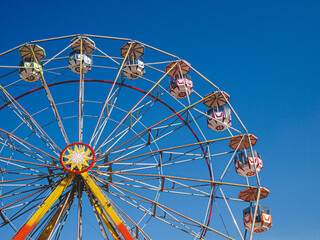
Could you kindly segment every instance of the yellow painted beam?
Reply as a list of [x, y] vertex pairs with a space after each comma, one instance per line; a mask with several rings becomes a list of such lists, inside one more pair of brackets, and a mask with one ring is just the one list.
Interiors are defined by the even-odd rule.
[[11, 239], [12, 240], [24, 240], [28, 235], [35, 227], [38, 223], [51, 207], [69, 185], [72, 181], [74, 179], [74, 175], [68, 175], [68, 176], [64, 178], [56, 188], [49, 196], [44, 202], [32, 216], [15, 234]]
[[101, 206], [105, 211], [113, 222], [116, 227], [122, 235], [123, 236], [125, 240], [134, 240], [134, 239], [124, 224], [121, 220], [108, 201], [104, 196], [103, 192], [101, 190], [92, 179], [87, 172], [82, 172], [81, 175], [87, 184], [89, 188], [94, 195], [98, 200]]
[[[73, 200], [70, 201], [68, 196], [65, 201], [61, 203], [59, 207], [56, 211], [56, 212], [47, 225], [44, 230], [41, 234], [37, 240], [47, 240], [54, 228], [58, 220], [62, 217], [64, 213], [68, 208]], [[73, 195], [72, 198], [73, 199]]]
[[115, 240], [120, 239], [118, 234], [112, 225], [104, 214], [103, 210], [100, 207], [97, 201], [96, 202], [94, 198], [93, 197], [92, 202], [97, 212], [101, 217], [101, 218], [109, 230], [111, 234]]

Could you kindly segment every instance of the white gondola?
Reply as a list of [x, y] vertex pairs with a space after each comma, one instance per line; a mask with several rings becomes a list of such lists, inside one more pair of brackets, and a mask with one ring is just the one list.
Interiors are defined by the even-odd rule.
[[141, 44], [134, 42], [127, 42], [127, 43], [123, 45], [120, 49], [120, 55], [123, 57], [127, 57], [122, 70], [124, 78], [125, 77], [131, 79], [137, 79], [142, 77], [145, 73], [145, 71], [144, 60], [142, 56], [144, 53], [144, 48]]
[[19, 71], [20, 78], [28, 82], [35, 82], [41, 79], [41, 75], [43, 72], [42, 66], [41, 65], [31, 61], [22, 60], [19, 65], [20, 66]]
[[231, 126], [232, 121], [231, 120], [231, 111], [228, 107], [224, 106], [216, 108], [212, 109], [209, 109], [207, 112], [207, 122], [208, 128], [218, 132], [223, 131], [227, 129]]
[[173, 97], [180, 98], [184, 98], [190, 95], [193, 91], [193, 83], [190, 76], [188, 75], [184, 75], [181, 77], [178, 76], [170, 78], [170, 93]]
[[75, 73], [80, 74], [80, 64], [81, 62], [82, 74], [84, 74], [91, 70], [92, 62], [93, 64], [92, 56], [89, 52], [85, 51], [83, 51], [82, 55], [81, 53], [77, 51], [74, 51], [70, 53], [69, 58], [69, 68]]
[[45, 51], [43, 48], [38, 45], [34, 44], [24, 44], [19, 50], [19, 54], [22, 59], [24, 59], [20, 62], [19, 66], [19, 72], [20, 78], [28, 82], [35, 82], [41, 79], [43, 73], [43, 69], [41, 64], [41, 60], [46, 56]]
[[[260, 157], [260, 154], [255, 150], [253, 150], [253, 156], [255, 157], [252, 157], [252, 153], [250, 149], [246, 149], [248, 150], [243, 150], [238, 152], [234, 158], [235, 169], [238, 174], [242, 176], [250, 177], [256, 175], [256, 172], [260, 172], [263, 167], [263, 163]], [[256, 171], [255, 170], [256, 167]]]
[[170, 93], [173, 97], [178, 98], [184, 98], [188, 96], [192, 93], [193, 93], [193, 83], [190, 76], [186, 74], [188, 74], [190, 70], [190, 65], [187, 61], [183, 60], [177, 60], [179, 61], [174, 61], [167, 65], [165, 70], [168, 76], [170, 76]]
[[[254, 233], [261, 233], [266, 231], [270, 228], [272, 227], [272, 220], [270, 212], [270, 210], [268, 207], [259, 205], [257, 211], [256, 220], [253, 229]], [[256, 206], [252, 206], [247, 208], [243, 210], [243, 220], [246, 231], [247, 230], [251, 231], [251, 230], [253, 223], [254, 214]]]
[[125, 61], [123, 68], [123, 73], [124, 77], [131, 79], [137, 79], [142, 77], [145, 73], [144, 61], [142, 57], [134, 58], [136, 57], [131, 57], [131, 58]]

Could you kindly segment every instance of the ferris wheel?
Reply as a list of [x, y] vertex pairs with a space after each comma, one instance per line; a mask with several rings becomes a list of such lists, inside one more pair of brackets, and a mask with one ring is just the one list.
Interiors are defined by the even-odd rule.
[[124, 239], [252, 239], [254, 234], [266, 231], [273, 225], [269, 208], [261, 205], [261, 200], [269, 195], [269, 190], [261, 186], [259, 174], [263, 167], [260, 155], [254, 148], [258, 139], [253, 133], [249, 132], [231, 104], [231, 95], [222, 90], [185, 60], [150, 45], [131, 39], [91, 35], [73, 35], [28, 42], [0, 54], [0, 164], [0, 232], [3, 239]]

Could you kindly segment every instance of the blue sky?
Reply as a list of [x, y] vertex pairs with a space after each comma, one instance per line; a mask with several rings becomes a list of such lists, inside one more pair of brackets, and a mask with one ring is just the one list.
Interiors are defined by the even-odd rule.
[[320, 163], [316, 157], [320, 155], [318, 144], [320, 113], [319, 87], [320, 83], [320, 14], [320, 1], [260, 1], [166, 1], [56, 1], [52, 2], [36, 1], [20, 3], [14, 1], [2, 3], [0, 52], [28, 41], [79, 33], [86, 33], [110, 36], [125, 37], [138, 40], [174, 54], [190, 62], [197, 69], [221, 88], [230, 94], [235, 108], [249, 130], [259, 137], [259, 150], [263, 157], [265, 167], [261, 174], [262, 184], [272, 192], [264, 201], [264, 205], [268, 205], [271, 209], [274, 225], [264, 236], [257, 236], [257, 239], [320, 239], [319, 208], [317, 203], [319, 196], [319, 177]]

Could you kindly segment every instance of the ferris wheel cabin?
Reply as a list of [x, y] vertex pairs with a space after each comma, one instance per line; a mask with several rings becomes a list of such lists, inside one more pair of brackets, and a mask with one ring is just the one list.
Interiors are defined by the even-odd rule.
[[123, 69], [123, 73], [126, 78], [133, 79], [137, 79], [142, 77], [145, 73], [144, 62], [143, 57], [137, 57], [139, 58], [131, 57], [129, 58], [131, 59], [126, 60]]
[[[269, 207], [259, 205], [257, 211], [256, 219], [254, 224], [253, 231], [255, 233], [261, 233], [266, 231], [270, 228], [272, 227], [272, 220]], [[251, 231], [251, 230], [253, 223], [253, 219], [256, 206], [252, 206], [243, 210], [243, 220], [246, 231], [247, 230]]]
[[[256, 171], [260, 172], [263, 167], [263, 164], [259, 153], [255, 150], [251, 151], [250, 149], [246, 150], [243, 150], [238, 152], [234, 158], [235, 169], [238, 174], [242, 176], [249, 177], [256, 175]], [[253, 153], [253, 158], [252, 155], [252, 151]]]
[[122, 70], [124, 77], [131, 79], [137, 79], [142, 77], [145, 73], [144, 60], [142, 56], [144, 53], [144, 47], [141, 45], [135, 42], [129, 42], [125, 44], [120, 48], [120, 55], [125, 58], [127, 55], [127, 59], [126, 59]]
[[184, 98], [190, 95], [193, 91], [193, 83], [190, 76], [188, 75], [183, 75], [183, 76], [175, 78], [170, 78], [170, 94], [175, 97], [178, 98]]
[[81, 73], [84, 74], [90, 71], [93, 62], [91, 53], [95, 50], [95, 45], [94, 41], [87, 37], [86, 37], [79, 36], [71, 40], [71, 46], [73, 50], [70, 54], [69, 57], [69, 67], [74, 73], [79, 74]]
[[41, 79], [41, 73], [43, 72], [42, 67], [41, 65], [35, 62], [30, 61], [22, 60], [19, 65], [20, 66], [19, 71], [20, 78], [28, 82], [35, 82]]
[[187, 62], [183, 60], [178, 60], [180, 61], [175, 61], [166, 66], [166, 69], [167, 75], [171, 77], [170, 80], [170, 93], [173, 97], [178, 98], [184, 98], [190, 95], [193, 91], [193, 83], [190, 76], [186, 74], [189, 73], [190, 69], [190, 64]]
[[43, 72], [41, 61], [45, 56], [45, 50], [39, 46], [35, 44], [26, 44], [19, 49], [19, 53], [22, 59], [22, 60], [19, 65], [19, 72], [20, 78], [28, 82], [35, 82], [41, 79]]
[[228, 107], [224, 106], [216, 108], [212, 109], [209, 109], [207, 112], [207, 122], [208, 128], [209, 128], [215, 131], [220, 132], [218, 131], [223, 131], [227, 129], [231, 126], [231, 111]]
[[230, 96], [226, 93], [222, 91], [217, 91], [208, 94], [204, 97], [203, 104], [210, 108], [206, 113], [207, 117], [207, 126], [211, 129], [218, 132], [223, 131], [231, 127], [232, 122], [231, 119], [231, 110], [226, 106], [225, 106], [228, 102], [230, 98]]
[[[83, 53], [82, 53], [75, 51], [74, 51], [70, 53], [69, 58], [69, 68], [75, 73], [80, 74], [81, 71], [79, 70], [82, 69], [82, 74], [84, 74], [91, 70], [92, 62], [92, 55], [84, 50]], [[81, 65], [81, 68], [80, 67]]]

